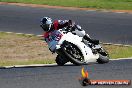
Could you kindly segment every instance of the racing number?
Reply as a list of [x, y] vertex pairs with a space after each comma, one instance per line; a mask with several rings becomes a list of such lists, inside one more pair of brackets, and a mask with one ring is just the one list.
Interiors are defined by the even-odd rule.
[[59, 41], [61, 39], [62, 35], [63, 34], [53, 34], [49, 36], [48, 39], [49, 42], [54, 41], [52, 40]]
[[63, 34], [55, 34], [55, 39], [54, 37], [55, 41], [59, 41], [61, 39], [62, 35]]

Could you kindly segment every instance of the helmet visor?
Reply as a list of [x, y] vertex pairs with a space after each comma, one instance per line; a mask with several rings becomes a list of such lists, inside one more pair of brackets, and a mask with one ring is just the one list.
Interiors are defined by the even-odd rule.
[[50, 27], [49, 29], [50, 25], [48, 24], [41, 24], [43, 25], [39, 25], [43, 28], [44, 31], [49, 31]]

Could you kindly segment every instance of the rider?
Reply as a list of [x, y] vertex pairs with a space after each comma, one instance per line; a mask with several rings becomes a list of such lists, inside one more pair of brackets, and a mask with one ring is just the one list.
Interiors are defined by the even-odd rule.
[[[65, 27], [71, 28], [75, 30], [76, 28], [74, 27], [78, 27], [78, 28], [80, 31], [81, 33], [82, 30], [80, 26], [76, 26], [74, 21], [70, 20], [54, 20], [52, 23], [52, 19], [48, 17], [44, 17], [42, 18], [40, 23], [42, 23], [40, 25], [44, 31], [45, 33], [44, 32], [44, 37], [45, 39], [49, 37], [50, 32], [54, 31], [55, 30], [61, 29]], [[84, 33], [80, 34], [83, 35], [80, 37], [82, 37], [86, 40], [94, 44], [99, 44], [99, 41], [98, 40], [94, 40], [90, 38], [88, 34], [87, 35], [83, 29]]]

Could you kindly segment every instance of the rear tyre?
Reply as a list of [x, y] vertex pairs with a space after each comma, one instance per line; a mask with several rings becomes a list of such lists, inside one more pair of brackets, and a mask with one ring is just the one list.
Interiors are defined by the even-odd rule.
[[101, 64], [108, 63], [109, 61], [109, 57], [108, 56], [104, 56], [100, 54], [99, 53], [99, 58], [97, 60], [98, 63]]
[[109, 55], [107, 51], [101, 46], [101, 48], [97, 49], [97, 51], [99, 54], [99, 58], [97, 60], [98, 63], [101, 64], [108, 63], [109, 61]]

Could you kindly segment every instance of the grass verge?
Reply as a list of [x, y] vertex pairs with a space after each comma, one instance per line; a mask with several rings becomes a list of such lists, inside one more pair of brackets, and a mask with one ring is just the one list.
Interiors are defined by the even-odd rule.
[[6, 33], [2, 32], [0, 32], [0, 66], [12, 65], [16, 65], [31, 64], [48, 64], [56, 62], [54, 61], [55, 55], [52, 55], [48, 49], [46, 44], [44, 43], [43, 42], [40, 37], [37, 37], [32, 35], [16, 34], [11, 33], [11, 34]]
[[0, 0], [2, 2], [13, 2], [26, 3], [37, 4], [41, 4], [55, 6], [59, 6], [74, 7], [89, 8], [105, 9], [109, 9], [124, 10], [132, 10], [132, 0]]
[[[55, 59], [56, 55], [52, 54], [51, 53], [48, 49], [46, 43], [44, 42], [43, 41], [41, 37], [37, 37], [33, 35], [18, 34], [10, 33], [12, 34], [1, 32], [0, 33], [0, 66], [19, 65], [36, 64], [48, 64], [55, 63]], [[103, 45], [109, 53], [111, 58], [117, 58], [132, 57], [132, 47], [117, 46], [111, 45]]]

